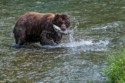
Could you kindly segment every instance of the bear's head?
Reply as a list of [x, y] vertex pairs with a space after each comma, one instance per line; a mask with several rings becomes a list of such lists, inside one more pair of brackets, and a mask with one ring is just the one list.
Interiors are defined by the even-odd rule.
[[69, 32], [70, 20], [68, 16], [64, 14], [56, 14], [53, 21], [53, 28], [54, 28], [56, 32], [63, 34], [68, 34]]

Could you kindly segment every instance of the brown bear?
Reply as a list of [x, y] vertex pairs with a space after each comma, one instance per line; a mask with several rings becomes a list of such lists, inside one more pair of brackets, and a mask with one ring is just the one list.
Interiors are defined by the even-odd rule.
[[15, 46], [16, 48], [20, 48], [24, 43], [29, 42], [40, 42], [41, 45], [56, 45], [60, 43], [62, 38], [62, 35], [70, 33], [69, 32], [70, 20], [68, 16], [64, 14], [52, 13], [41, 13], [33, 12], [29, 12], [27, 13], [23, 14], [25, 15], [20, 16], [14, 27], [14, 30], [13, 31], [16, 44]]

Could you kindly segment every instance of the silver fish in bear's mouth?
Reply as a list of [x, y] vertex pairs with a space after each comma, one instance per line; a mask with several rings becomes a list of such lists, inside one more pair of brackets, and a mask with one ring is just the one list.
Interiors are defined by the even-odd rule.
[[70, 34], [70, 30], [68, 29], [67, 29], [64, 31], [60, 30], [62, 29], [56, 25], [53, 24], [53, 27], [55, 31], [64, 35], [66, 35]]

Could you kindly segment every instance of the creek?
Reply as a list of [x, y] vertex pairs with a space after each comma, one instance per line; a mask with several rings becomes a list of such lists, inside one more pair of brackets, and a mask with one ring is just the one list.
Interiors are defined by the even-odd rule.
[[[119, 53], [121, 49], [125, 44], [125, 34], [124, 36], [125, 28], [125, 0], [120, 0], [122, 1], [116, 0], [79, 0], [39, 0], [0, 0], [0, 57], [0, 82], [5, 83], [106, 83], [106, 76], [101, 72], [108, 67], [107, 62], [107, 58], [109, 54]], [[34, 11], [43, 13], [48, 12], [60, 13], [64, 13], [70, 16], [71, 22], [71, 26], [75, 26], [76, 23], [80, 23], [76, 30], [74, 28], [71, 34], [63, 37], [61, 44], [57, 46], [41, 46], [37, 43], [30, 45], [26, 45], [20, 49], [16, 49], [12, 47], [15, 43], [12, 30], [13, 30], [14, 25], [17, 20], [19, 16], [28, 11]]]

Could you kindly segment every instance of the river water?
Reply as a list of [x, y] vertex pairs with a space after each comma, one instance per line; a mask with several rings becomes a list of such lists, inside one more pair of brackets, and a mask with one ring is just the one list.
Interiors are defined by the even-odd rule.
[[[125, 0], [0, 0], [0, 82], [5, 83], [106, 83], [106, 76], [101, 72], [108, 67], [107, 62], [108, 55], [111, 54], [119, 53], [121, 49], [125, 44], [125, 33], [124, 35], [125, 29]], [[20, 15], [28, 11], [32, 11], [44, 13], [48, 12], [59, 13], [64, 13], [70, 16], [71, 22], [71, 27], [75, 27], [75, 23], [79, 23], [79, 25], [70, 36], [64, 36], [60, 45], [54, 47], [50, 46], [40, 46], [38, 43], [30, 45], [26, 45], [20, 49], [16, 49], [13, 47], [14, 43], [14, 39], [12, 31], [15, 23]]]

